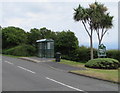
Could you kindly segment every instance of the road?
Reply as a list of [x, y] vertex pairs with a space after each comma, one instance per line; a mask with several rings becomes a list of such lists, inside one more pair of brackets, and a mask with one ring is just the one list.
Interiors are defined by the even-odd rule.
[[[99, 80], [86, 77], [82, 76], [75, 75], [67, 72], [51, 68], [48, 66], [42, 63], [42, 62], [38, 64], [36, 63], [31, 62], [16, 58], [9, 57], [3, 56], [2, 59], [2, 91], [80, 91], [84, 93], [90, 93], [85, 91], [106, 91], [105, 93], [108, 91], [118, 91], [118, 86], [119, 85], [108, 82]], [[108, 92], [109, 93], [111, 92]]]

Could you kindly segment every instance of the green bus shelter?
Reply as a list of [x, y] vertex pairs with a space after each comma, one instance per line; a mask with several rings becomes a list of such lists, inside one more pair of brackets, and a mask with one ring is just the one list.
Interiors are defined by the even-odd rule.
[[42, 40], [38, 40], [36, 41], [38, 49], [38, 57], [45, 58], [53, 58], [54, 56], [54, 40], [50, 39], [40, 39]]

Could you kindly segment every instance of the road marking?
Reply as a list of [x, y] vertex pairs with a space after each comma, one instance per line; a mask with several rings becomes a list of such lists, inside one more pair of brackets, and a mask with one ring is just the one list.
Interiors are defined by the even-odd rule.
[[57, 83], [67, 87], [78, 91], [84, 91], [82, 90], [68, 85], [55, 80], [47, 77], [45, 78], [47, 79]]
[[14, 64], [8, 61], [3, 61], [9, 64], [14, 65]]
[[30, 70], [20, 66], [16, 66], [22, 69], [32, 73], [34, 74], [37, 73]]

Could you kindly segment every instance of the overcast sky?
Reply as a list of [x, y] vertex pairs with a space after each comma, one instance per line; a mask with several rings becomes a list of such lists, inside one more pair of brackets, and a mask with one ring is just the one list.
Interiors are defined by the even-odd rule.
[[[30, 31], [31, 28], [39, 28], [37, 29], [44, 27], [53, 31], [57, 31], [70, 30], [74, 32], [77, 37], [79, 41], [79, 45], [82, 45], [89, 46], [89, 38], [83, 26], [80, 22], [75, 22], [73, 19], [74, 8], [77, 8], [80, 3], [83, 7], [88, 7], [88, 4], [90, 4], [94, 2], [93, 0], [87, 0], [87, 2], [65, 2], [49, 2], [46, 0], [46, 2], [40, 2], [32, 0], [28, 1], [16, 2], [12, 0], [13, 1], [9, 2], [5, 1], [0, 3], [0, 9], [3, 11], [0, 11], [0, 20], [1, 20], [0, 23], [2, 27], [13, 26], [19, 27], [25, 30], [26, 31]], [[107, 47], [107, 49], [117, 49], [118, 47], [118, 2], [107, 2], [103, 1], [101, 3], [106, 4], [104, 5], [108, 7], [108, 12], [110, 12], [110, 15], [114, 16], [113, 23], [114, 27], [107, 32], [110, 32], [106, 34], [103, 40], [103, 45], [104, 43]], [[94, 34], [94, 38], [93, 39], [94, 43], [94, 47], [97, 48], [97, 47], [98, 42], [96, 34]]]

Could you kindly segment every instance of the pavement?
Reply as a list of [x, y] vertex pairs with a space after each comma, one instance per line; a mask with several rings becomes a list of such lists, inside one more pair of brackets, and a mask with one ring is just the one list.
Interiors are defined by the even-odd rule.
[[[35, 63], [31, 61], [15, 58], [4, 56], [2, 58], [2, 90], [4, 91], [79, 91], [79, 93], [118, 93], [118, 84], [116, 84], [100, 80], [90, 78], [76, 75], [69, 73], [66, 72], [70, 69], [59, 70], [47, 64], [51, 61], [46, 62], [48, 61], [47, 60], [43, 62], [43, 61], [36, 63]], [[58, 68], [61, 69], [63, 68]], [[15, 92], [10, 92], [13, 93]], [[30, 92], [26, 92], [28, 93]], [[92, 92], [93, 91], [95, 92]]]
[[64, 64], [60, 64], [59, 62], [54, 62], [52, 61], [56, 59], [52, 58], [46, 58], [32, 57], [20, 57], [20, 59], [21, 59], [33, 62], [40, 64], [42, 61], [42, 64], [45, 64], [54, 69], [57, 69], [63, 71], [69, 72], [73, 70], [87, 70], [85, 68], [75, 67]]
[[19, 59], [21, 59], [34, 62], [36, 63], [43, 62], [50, 62], [55, 59], [53, 58], [45, 58], [33, 57], [19, 57]]
[[46, 58], [32, 57], [20, 57], [20, 59], [21, 59], [33, 62], [40, 64], [42, 61], [42, 64], [46, 65], [53, 69], [58, 70], [64, 71], [69, 73], [82, 76], [92, 78], [101, 80], [114, 83], [118, 83], [119, 82], [115, 82], [111, 80], [107, 80], [99, 78], [86, 75], [80, 74], [78, 74], [70, 71], [79, 70], [88, 70], [85, 68], [79, 67], [75, 67], [65, 64], [61, 64], [58, 62], [54, 62], [52, 61], [56, 59], [52, 58]]

